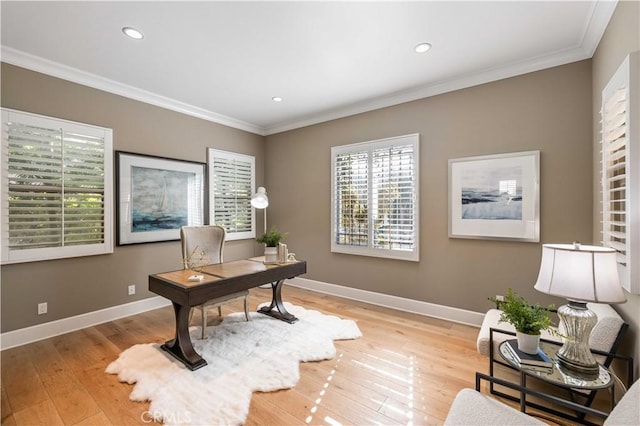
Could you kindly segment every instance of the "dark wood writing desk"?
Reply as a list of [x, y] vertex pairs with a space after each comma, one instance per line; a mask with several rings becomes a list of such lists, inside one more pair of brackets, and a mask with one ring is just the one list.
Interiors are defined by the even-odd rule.
[[261, 308], [258, 312], [292, 323], [298, 319], [286, 310], [282, 300], [281, 293], [284, 280], [306, 273], [306, 261], [296, 261], [283, 264], [265, 265], [262, 257], [205, 266], [202, 270], [203, 280], [196, 282], [189, 281], [188, 277], [195, 274], [190, 270], [181, 270], [149, 275], [149, 290], [172, 301], [174, 309], [176, 325], [175, 338], [163, 344], [162, 348], [184, 363], [191, 371], [206, 366], [206, 362], [193, 348], [188, 329], [190, 309], [209, 300], [269, 283], [272, 285], [272, 300], [270, 305]]

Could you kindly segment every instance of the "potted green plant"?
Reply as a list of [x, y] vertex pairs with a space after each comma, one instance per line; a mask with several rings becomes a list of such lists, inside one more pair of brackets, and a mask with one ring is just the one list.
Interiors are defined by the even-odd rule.
[[525, 353], [534, 354], [537, 352], [540, 336], [542, 330], [551, 330], [552, 324], [550, 313], [554, 306], [553, 304], [545, 308], [537, 304], [533, 305], [527, 302], [523, 297], [518, 295], [509, 287], [504, 301], [499, 301], [494, 298], [489, 299], [497, 304], [502, 311], [500, 318], [500, 322], [507, 322], [513, 325], [516, 330], [516, 335], [518, 342], [518, 348]]
[[269, 231], [264, 234], [255, 240], [259, 243], [265, 244], [265, 263], [278, 263], [278, 246], [286, 234], [278, 232], [275, 226], [272, 226]]

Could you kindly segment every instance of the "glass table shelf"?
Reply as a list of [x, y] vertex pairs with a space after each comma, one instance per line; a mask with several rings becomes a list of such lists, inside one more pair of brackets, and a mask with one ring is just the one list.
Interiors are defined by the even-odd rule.
[[559, 386], [573, 389], [594, 390], [606, 389], [613, 385], [614, 378], [607, 368], [599, 364], [599, 372], [598, 376], [589, 377], [572, 371], [568, 371], [559, 364], [555, 356], [558, 346], [548, 342], [540, 341], [540, 347], [549, 357], [552, 361], [552, 367], [548, 369], [534, 367], [530, 368], [521, 365], [519, 361], [511, 352], [507, 346], [507, 341], [503, 341], [499, 346], [499, 353], [504, 360], [513, 367], [524, 372], [529, 375]]

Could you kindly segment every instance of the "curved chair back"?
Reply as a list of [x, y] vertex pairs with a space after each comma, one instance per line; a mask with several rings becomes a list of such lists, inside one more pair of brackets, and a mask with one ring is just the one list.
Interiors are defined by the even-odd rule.
[[183, 226], [180, 232], [182, 248], [183, 263], [185, 269], [189, 268], [188, 262], [190, 258], [203, 264], [215, 264], [223, 262], [223, 251], [226, 232], [224, 228], [216, 225], [205, 225], [201, 226]]

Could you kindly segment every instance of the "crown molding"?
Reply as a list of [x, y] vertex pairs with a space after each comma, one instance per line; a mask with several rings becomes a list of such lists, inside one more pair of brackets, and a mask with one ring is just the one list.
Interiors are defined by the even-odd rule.
[[220, 114], [147, 91], [74, 68], [5, 46], [1, 46], [0, 54], [3, 62], [90, 87], [181, 113], [237, 129], [264, 136], [266, 130], [260, 126]]
[[583, 33], [582, 46], [591, 58], [594, 55], [599, 43], [618, 4], [618, 0], [601, 0], [594, 3], [589, 21], [586, 25], [585, 29]]
[[307, 126], [383, 108], [466, 88], [570, 63], [591, 58], [595, 52], [600, 41], [617, 6], [618, 0], [599, 0], [594, 2], [589, 19], [585, 24], [580, 45], [536, 58], [459, 76], [385, 96], [329, 111], [279, 123], [265, 128], [265, 134], [270, 135]]
[[492, 82], [578, 61], [590, 58], [589, 51], [580, 46], [529, 60], [510, 64], [506, 66], [495, 67], [484, 71], [470, 73], [422, 86], [412, 88], [386, 96], [380, 97], [342, 108], [332, 110], [322, 114], [316, 114], [266, 127], [265, 134], [270, 135], [307, 126], [392, 106]]
[[263, 136], [274, 134], [341, 118], [392, 106], [520, 75], [591, 58], [595, 51], [617, 5], [618, 0], [602, 0], [594, 2], [589, 20], [585, 25], [580, 45], [567, 49], [524, 61], [503, 65], [482, 71], [469, 73], [384, 96], [322, 112], [300, 117], [263, 127], [217, 113], [108, 79], [14, 49], [4, 46], [0, 50], [2, 61], [18, 66], [136, 100], [223, 125]]

